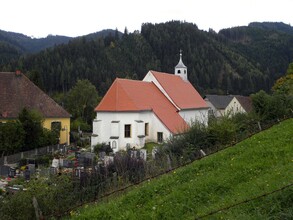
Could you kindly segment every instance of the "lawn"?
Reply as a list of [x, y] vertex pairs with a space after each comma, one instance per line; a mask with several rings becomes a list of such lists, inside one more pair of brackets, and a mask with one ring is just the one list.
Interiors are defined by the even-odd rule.
[[215, 219], [265, 219], [269, 218], [284, 219], [289, 219], [293, 217], [292, 202], [293, 198], [293, 186], [284, 189], [270, 195], [270, 193], [293, 183], [293, 119], [289, 119], [240, 143], [217, 153], [206, 157], [187, 166], [183, 167], [164, 175], [159, 178], [153, 179], [137, 186], [123, 195], [108, 199], [109, 201], [99, 201], [95, 204], [87, 205], [71, 212], [73, 219], [194, 219], [198, 218]]

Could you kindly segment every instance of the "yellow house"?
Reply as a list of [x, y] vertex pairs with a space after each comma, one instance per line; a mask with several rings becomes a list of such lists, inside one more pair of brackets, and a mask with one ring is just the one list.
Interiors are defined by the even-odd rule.
[[5, 122], [9, 120], [13, 120], [17, 119], [20, 112], [23, 108], [29, 109], [30, 110], [34, 109], [41, 113], [44, 119], [43, 127], [44, 127], [50, 130], [56, 125], [61, 128], [60, 131], [60, 144], [70, 144], [70, 139], [69, 135], [70, 131], [70, 114], [59, 105], [51, 98], [32, 82], [23, 74], [18, 71], [16, 72], [0, 72], [0, 122]]

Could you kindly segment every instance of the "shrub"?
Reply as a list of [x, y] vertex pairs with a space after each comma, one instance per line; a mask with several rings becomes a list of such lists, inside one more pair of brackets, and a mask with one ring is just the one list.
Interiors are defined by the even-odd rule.
[[225, 117], [218, 118], [210, 121], [209, 124], [208, 128], [209, 136], [209, 140], [211, 145], [219, 146], [223, 146], [235, 143], [236, 139], [236, 126], [232, 119], [228, 117], [224, 116]]
[[119, 152], [121, 153], [116, 154], [114, 158], [114, 162], [115, 168], [117, 175], [124, 179], [126, 182], [129, 181], [133, 183], [139, 182], [140, 181], [144, 179], [145, 175], [145, 162], [143, 159], [131, 157], [128, 151], [128, 153]]
[[236, 140], [237, 142], [242, 140], [251, 135], [259, 131], [258, 123], [260, 120], [258, 116], [258, 115], [253, 112], [249, 113], [240, 113], [236, 114], [231, 118], [236, 127]]
[[91, 131], [91, 125], [88, 124], [81, 119], [83, 118], [79, 118], [75, 119], [75, 120], [71, 122], [71, 130], [74, 131], [78, 131], [79, 129], [83, 131]]
[[293, 102], [293, 97], [291, 96], [276, 93], [272, 95], [268, 95], [266, 92], [262, 91], [258, 92], [258, 93], [251, 95], [254, 112], [257, 114], [262, 121], [272, 121], [274, 120], [292, 116]]
[[41, 135], [40, 136], [40, 146], [45, 146], [54, 145], [59, 143], [59, 134], [55, 133], [57, 132], [51, 131], [49, 129], [43, 128], [43, 131]]
[[19, 152], [21, 148], [22, 148], [24, 144], [25, 132], [23, 128], [21, 123], [18, 121], [12, 122], [14, 121], [9, 121], [6, 123], [0, 123], [0, 156], [2, 156], [2, 154], [7, 154], [7, 155], [11, 154], [15, 152]]
[[109, 153], [113, 152], [112, 148], [108, 145], [105, 144], [107, 143], [100, 143], [102, 144], [98, 144], [94, 146], [94, 153], [99, 154], [97, 153], [104, 152], [108, 155], [109, 155]]

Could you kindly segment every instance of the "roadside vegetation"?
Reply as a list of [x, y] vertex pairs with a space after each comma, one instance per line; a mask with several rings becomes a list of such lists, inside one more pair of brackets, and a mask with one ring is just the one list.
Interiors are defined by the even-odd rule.
[[[293, 151], [292, 147], [293, 141], [292, 131], [293, 127], [293, 119], [289, 119], [234, 146], [204, 158], [185, 167], [177, 169], [157, 179], [152, 179], [145, 182], [124, 195], [111, 198], [109, 202], [103, 201], [97, 201], [97, 205], [87, 206], [71, 212], [71, 218], [76, 219], [193, 219], [206, 216], [217, 219], [265, 219], [269, 218], [276, 219], [293, 219], [292, 203], [293, 187], [289, 187], [275, 193], [269, 194], [291, 184], [293, 172], [292, 165]], [[269, 195], [259, 198], [255, 198], [267, 194]]]

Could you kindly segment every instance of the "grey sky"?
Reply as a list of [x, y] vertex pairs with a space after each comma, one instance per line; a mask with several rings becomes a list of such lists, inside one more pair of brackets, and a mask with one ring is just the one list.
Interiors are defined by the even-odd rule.
[[140, 30], [142, 23], [159, 23], [174, 20], [190, 22], [198, 25], [199, 29], [206, 30], [211, 28], [217, 31], [223, 28], [246, 25], [254, 21], [270, 21], [283, 22], [289, 24], [293, 24], [293, 17], [292, 12], [293, 4], [293, 0], [280, 0], [276, 1], [268, 0], [150, 0], [146, 1], [130, 0], [115, 0], [109, 1], [87, 0], [1, 0], [0, 25], [1, 30], [16, 32], [36, 37], [45, 37], [49, 34], [55, 35], [76, 36], [84, 35], [106, 29], [117, 29], [123, 32], [125, 27], [131, 32], [135, 30]]

